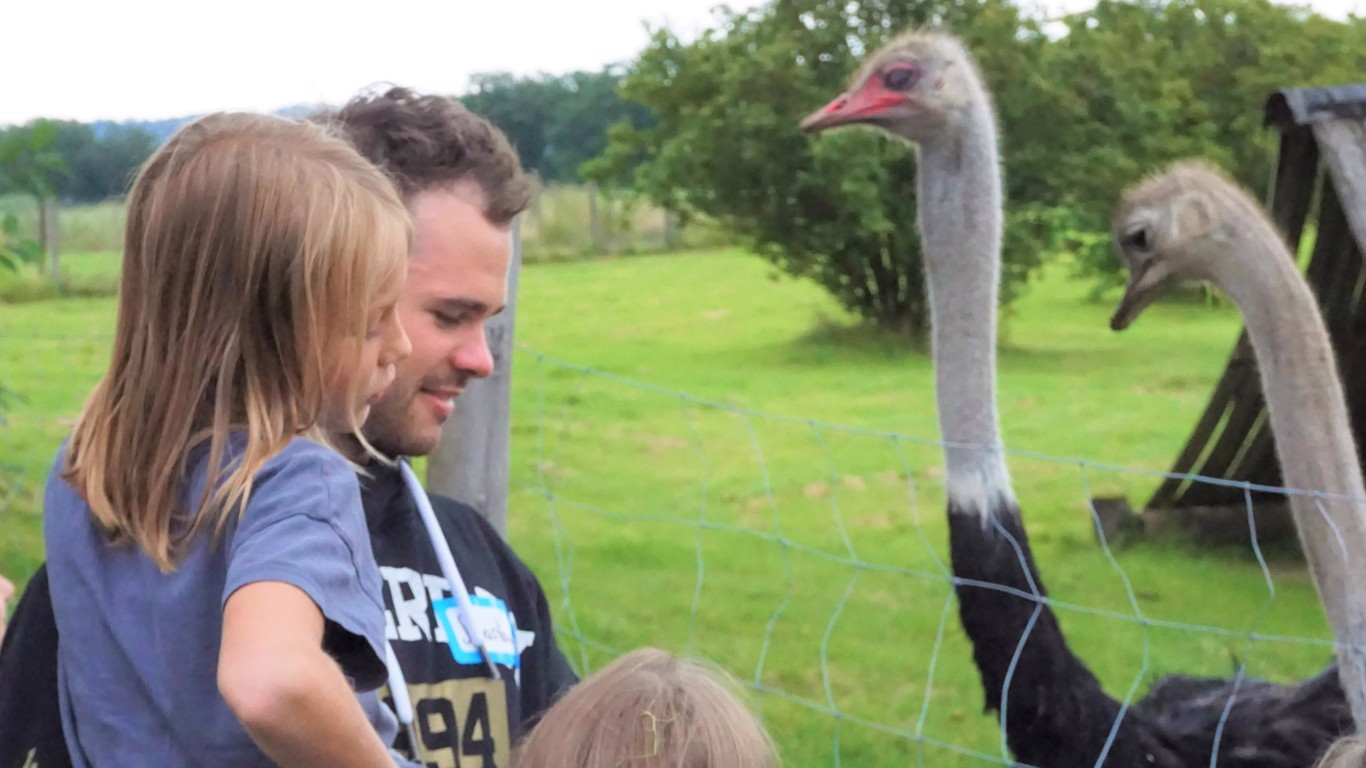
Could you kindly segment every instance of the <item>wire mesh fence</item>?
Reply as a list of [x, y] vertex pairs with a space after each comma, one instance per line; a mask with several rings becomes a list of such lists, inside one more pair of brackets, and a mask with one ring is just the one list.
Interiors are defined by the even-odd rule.
[[[949, 566], [940, 443], [931, 438], [760, 412], [636, 381], [522, 348], [514, 363], [510, 538], [541, 579], [555, 612], [561, 644], [581, 673], [588, 674], [622, 651], [653, 644], [708, 659], [744, 682], [789, 765], [1013, 765], [995, 714], [983, 714], [983, 687], [957, 616], [956, 579]], [[1114, 697], [1129, 705], [1167, 673], [1292, 682], [1316, 674], [1331, 661], [1334, 645], [1294, 542], [1262, 546], [1255, 534], [1259, 507], [1246, 487], [1247, 546], [1205, 551], [1175, 542], [1141, 540], [1125, 549], [1110, 546], [1091, 500], [1101, 494], [1145, 498], [1163, 473], [1014, 450], [1008, 459], [1014, 477], [1030, 479], [1019, 501], [1049, 597], [1021, 594], [1056, 612], [1070, 643]], [[41, 492], [50, 462], [106, 362], [112, 340], [107, 310], [68, 301], [61, 316], [0, 328], [0, 359], [6, 408], [0, 439], [0, 571], [22, 583], [41, 561]]]

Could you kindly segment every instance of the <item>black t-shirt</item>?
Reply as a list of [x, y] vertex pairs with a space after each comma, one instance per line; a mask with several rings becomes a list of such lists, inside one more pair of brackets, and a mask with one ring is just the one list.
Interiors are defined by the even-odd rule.
[[[482, 517], [469, 507], [442, 496], [431, 496], [433, 507], [479, 616], [502, 679], [494, 681], [482, 659], [471, 656], [458, 642], [452, 650], [433, 604], [441, 609], [451, 597], [433, 547], [398, 471], [379, 467], [372, 478], [362, 480], [362, 495], [374, 551], [383, 579], [387, 635], [406, 678], [420, 746], [419, 760], [429, 766], [455, 765], [506, 766], [512, 743], [577, 679], [555, 641], [550, 614], [543, 590], [530, 570]], [[45, 566], [36, 571], [17, 604], [0, 650], [0, 768], [71, 768], [62, 733], [57, 695], [57, 636]], [[400, 732], [396, 746], [406, 755], [411, 754], [406, 734]], [[392, 704], [387, 686], [382, 692]]]
[[[457, 618], [447, 610], [453, 602], [437, 556], [416, 507], [398, 470], [373, 468], [373, 478], [362, 478], [362, 494], [376, 560], [380, 566], [386, 610], [386, 634], [406, 679], [419, 744], [419, 761], [431, 766], [507, 766], [511, 746], [557, 697], [578, 680], [555, 641], [550, 612], [543, 590], [533, 574], [491, 526], [474, 509], [437, 494], [429, 497], [484, 633], [488, 649], [502, 680], [494, 680], [479, 651], [473, 645], [447, 642]], [[396, 747], [410, 756], [407, 736], [401, 730]], [[389, 704], [394, 703], [386, 688], [382, 692]]]
[[0, 768], [70, 768], [71, 763], [62, 734], [57, 685], [57, 634], [45, 564], [31, 578], [15, 608], [0, 649]]

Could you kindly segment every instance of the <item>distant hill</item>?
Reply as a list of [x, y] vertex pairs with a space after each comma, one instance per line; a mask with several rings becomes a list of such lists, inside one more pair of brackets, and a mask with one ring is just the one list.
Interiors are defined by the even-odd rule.
[[192, 118], [174, 118], [152, 121], [120, 121], [102, 120], [94, 121], [90, 124], [97, 140], [103, 140], [113, 133], [130, 129], [136, 129], [151, 135], [155, 138], [158, 144], [164, 141], [179, 127]]
[[[90, 123], [97, 139], [102, 140], [112, 132], [130, 129], [138, 129], [154, 137], [158, 144], [162, 143], [182, 125], [200, 116], [197, 115], [155, 120], [133, 120], [123, 121], [101, 120]], [[327, 106], [323, 104], [296, 104], [273, 111], [273, 114], [289, 118], [298, 118], [307, 116]]]

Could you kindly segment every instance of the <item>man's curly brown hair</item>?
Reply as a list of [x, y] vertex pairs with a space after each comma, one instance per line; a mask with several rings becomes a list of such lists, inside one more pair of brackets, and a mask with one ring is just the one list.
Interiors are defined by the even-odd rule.
[[340, 109], [315, 116], [316, 121], [329, 123], [365, 157], [391, 177], [405, 202], [410, 204], [417, 194], [436, 188], [452, 188], [471, 182], [481, 191], [483, 212], [490, 222], [503, 227], [528, 206], [535, 187], [532, 179], [521, 167], [520, 159], [504, 134], [487, 120], [475, 114], [453, 98], [420, 94], [404, 87], [391, 87], [381, 93], [361, 93]]

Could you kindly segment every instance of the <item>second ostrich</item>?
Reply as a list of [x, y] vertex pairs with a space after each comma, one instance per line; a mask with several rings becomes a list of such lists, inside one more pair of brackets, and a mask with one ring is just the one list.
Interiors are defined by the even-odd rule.
[[1207, 280], [1228, 295], [1241, 309], [1256, 357], [1284, 482], [1292, 491], [1288, 500], [1312, 577], [1339, 643], [1338, 664], [1346, 694], [1359, 728], [1366, 719], [1366, 652], [1347, 641], [1366, 636], [1366, 586], [1361, 565], [1366, 561], [1366, 495], [1358, 452], [1329, 334], [1310, 288], [1297, 269], [1289, 249], [1258, 203], [1223, 173], [1202, 161], [1185, 161], [1128, 189], [1115, 211], [1114, 240], [1130, 274], [1124, 296], [1110, 323], [1115, 330], [1127, 328], [1144, 308], [1178, 280]]
[[[850, 124], [872, 125], [914, 143], [918, 153], [918, 218], [930, 301], [937, 404], [944, 451], [951, 557], [962, 624], [971, 642], [989, 710], [1000, 712], [1008, 746], [1018, 761], [1043, 768], [1090, 768], [1094, 766], [1182, 768], [1210, 765], [1215, 731], [1233, 687], [1225, 681], [1177, 677], [1158, 682], [1146, 698], [1125, 711], [1069, 647], [1050, 605], [1030, 548], [1003, 455], [995, 396], [996, 317], [1003, 215], [995, 119], [990, 96], [969, 53], [957, 39], [945, 34], [911, 31], [892, 40], [868, 59], [847, 91], [801, 122], [812, 133]], [[1332, 670], [1297, 687], [1245, 682], [1238, 693], [1219, 744], [1220, 765], [1244, 768], [1307, 768], [1350, 721]]]

